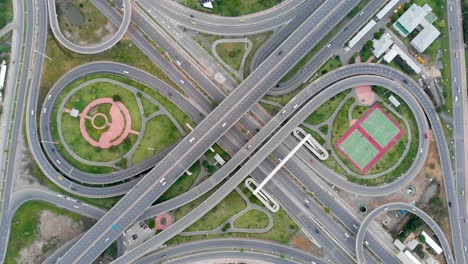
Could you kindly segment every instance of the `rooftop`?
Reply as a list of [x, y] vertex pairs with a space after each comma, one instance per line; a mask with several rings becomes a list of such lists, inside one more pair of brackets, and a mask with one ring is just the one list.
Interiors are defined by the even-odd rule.
[[426, 27], [411, 41], [411, 43], [415, 48], [417, 51], [421, 53], [425, 51], [437, 38], [440, 34], [440, 32], [432, 25], [430, 25]]
[[373, 49], [373, 54], [378, 58], [386, 52], [393, 43], [393, 41], [389, 34], [387, 33], [386, 33], [382, 35], [380, 39], [376, 40], [377, 39], [372, 39], [374, 51]]
[[[401, 35], [405, 37], [409, 35], [424, 19], [433, 9], [427, 4], [421, 7], [413, 3], [408, 10], [394, 23], [394, 27]], [[427, 21], [431, 23], [436, 19], [432, 19], [431, 18], [432, 22]], [[429, 18], [434, 17], [432, 14], [432, 17], [430, 15]]]

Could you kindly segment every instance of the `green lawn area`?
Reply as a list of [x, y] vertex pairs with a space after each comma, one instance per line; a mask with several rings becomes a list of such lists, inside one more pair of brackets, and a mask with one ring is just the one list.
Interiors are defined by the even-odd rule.
[[339, 111], [334, 121], [333, 120], [332, 133], [332, 144], [334, 145], [345, 133], [350, 127], [350, 123], [348, 117], [348, 111], [352, 104], [354, 103], [355, 99], [354, 97], [350, 97]]
[[182, 136], [170, 119], [165, 115], [160, 115], [156, 117], [151, 119], [147, 123], [144, 135], [132, 158], [132, 164], [134, 165], [152, 156], [170, 146], [176, 143]]
[[288, 244], [289, 240], [295, 235], [300, 228], [297, 225], [282, 208], [278, 212], [273, 214], [274, 222], [273, 226], [271, 230], [265, 233], [258, 234], [254, 233], [228, 233], [215, 235], [201, 236], [190, 236], [186, 237], [180, 236], [176, 236], [167, 242], [168, 245], [179, 244], [185, 242], [196, 240], [213, 238], [224, 237], [233, 237], [252, 238], [269, 240], [278, 242], [284, 244]]
[[[79, 156], [83, 158], [88, 160], [101, 162], [108, 161], [116, 160], [120, 158], [128, 152], [135, 143], [137, 139], [137, 136], [133, 134], [129, 134], [128, 136], [120, 145], [108, 148], [109, 149], [101, 149], [93, 146], [88, 143], [83, 137], [79, 129], [79, 122], [76, 118], [72, 117], [65, 113], [62, 117], [62, 130], [64, 138], [69, 147]], [[56, 139], [56, 142], [60, 142], [60, 139]], [[56, 145], [61, 145], [60, 143]]]
[[352, 89], [348, 89], [334, 96], [325, 102], [316, 109], [305, 121], [307, 123], [313, 125], [319, 124], [328, 120], [333, 113], [344, 98], [351, 90]]
[[163, 202], [167, 200], [171, 199], [189, 190], [192, 185], [196, 179], [197, 179], [200, 174], [201, 170], [201, 165], [199, 161], [196, 161], [196, 163], [192, 165], [189, 169], [189, 171], [193, 174], [191, 175], [185, 174], [178, 178], [174, 184], [165, 192], [158, 199], [157, 203]]
[[[92, 146], [86, 142], [80, 132], [79, 125], [79, 119], [72, 117], [67, 113], [62, 114], [62, 130], [65, 140], [75, 153], [81, 157], [89, 160], [98, 161], [109, 161], [117, 159], [121, 157], [130, 150], [131, 146], [136, 142], [137, 136], [132, 134], [127, 137], [121, 145], [105, 149], [99, 149]], [[101, 83], [95, 83], [82, 88], [74, 94], [64, 106], [69, 109], [77, 109], [81, 112], [89, 103], [99, 98], [110, 98], [117, 94], [121, 96], [122, 102], [128, 109], [132, 118], [132, 129], [136, 131], [141, 130], [141, 116], [135, 98], [131, 92], [114, 84], [103, 82]], [[87, 125], [93, 133], [93, 137], [99, 137], [101, 132], [93, 128], [90, 121]], [[54, 117], [61, 100], [58, 100], [56, 106], [54, 106]], [[61, 93], [60, 99], [67, 94]], [[106, 106], [101, 110], [107, 110]], [[57, 137], [56, 141], [60, 142]]]
[[251, 50], [247, 56], [245, 61], [244, 70], [244, 78], [246, 78], [250, 73], [250, 64], [254, 55], [259, 48], [265, 41], [269, 39], [272, 33], [273, 32], [265, 32], [265, 33], [249, 36], [249, 38], [252, 42], [252, 46]]
[[[188, 133], [189, 131], [185, 124], [188, 123], [193, 127], [197, 125], [182, 111], [167, 98], [150, 88], [144, 85], [124, 77], [111, 74], [94, 74], [79, 79], [68, 86], [64, 90], [59, 96], [58, 101], [62, 100], [67, 93], [82, 83], [86, 81], [98, 78], [105, 78], [115, 80], [136, 88], [145, 93], [151, 96], [161, 104], [179, 123]], [[93, 157], [97, 149], [86, 143], [80, 144], [84, 142], [80, 133], [76, 133], [79, 129], [79, 121], [67, 115], [63, 115], [61, 120], [68, 119], [67, 123], [63, 123], [64, 135], [66, 130], [70, 132], [69, 134], [73, 136], [76, 144], [83, 148], [81, 145], [89, 147], [88, 152], [85, 151], [86, 157]], [[93, 173], [109, 173], [115, 170], [108, 167], [89, 166], [77, 161], [70, 155], [66, 151], [60, 143], [57, 147], [61, 154], [71, 163], [76, 167], [81, 170]], [[129, 138], [120, 145], [106, 150], [100, 150], [100, 156], [107, 151], [111, 151], [122, 154], [113, 156], [117, 159], [130, 149], [131, 145], [135, 143], [137, 136], [130, 133]], [[118, 90], [123, 103], [127, 105], [131, 103], [133, 108], [128, 107], [130, 112], [134, 107], [138, 112], [139, 110], [136, 104], [136, 99], [134, 94], [123, 88], [117, 87], [121, 90]], [[53, 113], [52, 118], [51, 127], [54, 140], [58, 140], [58, 134], [55, 116]], [[106, 88], [105, 92], [111, 97], [115, 94], [116, 88], [109, 89], [98, 82], [96, 90]], [[88, 95], [85, 90], [83, 98], [81, 96], [74, 101], [75, 107], [86, 105], [83, 101], [85, 97], [89, 97], [94, 95]], [[143, 104], [144, 108], [155, 110], [159, 108], [144, 98]], [[145, 158], [156, 153], [154, 151], [145, 154], [143, 150], [138, 153], [138, 159]], [[141, 117], [139, 117], [136, 124], [141, 128]], [[57, 111], [58, 103], [53, 110]], [[171, 134], [169, 138], [175, 136]], [[88, 86], [82, 89], [90, 87]]]
[[260, 103], [261, 106], [272, 116], [274, 116], [279, 112], [280, 108], [270, 104], [264, 103]]
[[[152, 63], [131, 41], [126, 40], [122, 40], [115, 45], [114, 47], [99, 54], [87, 55], [77, 54], [72, 52], [61, 46], [58, 43], [49, 31], [46, 47], [46, 55], [53, 60], [44, 60], [44, 67], [42, 76], [39, 101], [42, 102], [44, 100], [47, 93], [57, 80], [67, 72], [72, 69], [78, 66], [89, 62], [98, 61], [111, 61], [123, 63], [147, 71], [176, 89], [179, 89], [177, 85], [159, 68]], [[59, 62], [60, 67], [57, 67], [57, 62]]]
[[30, 201], [22, 205], [15, 213], [12, 220], [10, 235], [6, 254], [5, 263], [17, 263], [17, 259], [21, 250], [26, 247], [30, 246], [38, 234], [39, 220], [40, 214], [44, 209], [54, 213], [71, 218], [74, 222], [90, 222], [90, 220], [80, 215], [67, 210], [58, 208], [50, 204], [36, 201]]
[[40, 169], [37, 164], [34, 163], [32, 174], [34, 175], [40, 184], [55, 192], [79, 199], [80, 200], [87, 203], [104, 209], [109, 209], [113, 206], [120, 200], [121, 196], [114, 197], [108, 198], [89, 198], [76, 195], [70, 193], [62, 189], [52, 182], [47, 177]]
[[200, 1], [194, 0], [184, 0], [182, 3], [186, 6], [194, 9], [206, 12], [220, 15], [225, 16], [239, 16], [258, 12], [272, 7], [280, 3], [282, 0], [219, 0], [213, 1], [213, 8], [212, 10], [201, 7]]
[[158, 111], [159, 111], [159, 107], [143, 97], [140, 98], [140, 99], [142, 103], [144, 112], [144, 116], [147, 117], [152, 114]]
[[260, 211], [256, 210], [250, 210], [240, 217], [234, 222], [234, 226], [238, 228], [244, 228], [253, 229], [266, 228], [268, 225], [268, 216], [264, 213]]
[[[247, 56], [245, 61], [244, 70], [244, 76], [245, 78], [249, 75], [250, 71], [250, 64], [255, 53], [258, 49], [266, 40], [270, 38], [272, 32], [267, 32], [259, 34], [246, 37], [252, 41], [252, 46], [251, 50]], [[211, 35], [200, 33], [198, 37], [194, 37], [194, 41], [195, 41], [202, 47], [212, 56], [211, 46], [216, 40], [224, 38], [221, 36]], [[202, 37], [206, 42], [201, 40]]]
[[[131, 126], [132, 130], [139, 131], [141, 130], [142, 124], [141, 113], [140, 113], [136, 99], [134, 95], [131, 91], [114, 84], [106, 82], [100, 82], [96, 83], [90, 84], [82, 88], [72, 95], [68, 101], [66, 102], [65, 107], [69, 109], [77, 109], [81, 112], [88, 104], [97, 99], [102, 98], [113, 98], [113, 96], [118, 96], [121, 98], [120, 102], [128, 109], [131, 116]], [[57, 104], [61, 103], [63, 97], [68, 93], [62, 93], [60, 96], [60, 100], [57, 100]], [[104, 111], [107, 109], [101, 109]]]
[[[212, 229], [217, 227], [232, 216], [239, 212], [246, 207], [246, 203], [239, 195], [235, 190], [228, 195], [218, 204], [203, 217], [201, 218], [184, 231], [200, 231]], [[180, 219], [184, 216], [190, 211], [197, 206], [206, 198], [202, 196], [193, 202], [189, 204], [183, 206], [179, 208], [175, 211], [176, 220]], [[208, 193], [204, 195], [206, 197]]]
[[[298, 87], [298, 88], [291, 92], [280, 96], [265, 96], [264, 99], [277, 102], [281, 104], [281, 105], [285, 105], [295, 96], [302, 90], [306, 87], [307, 87], [307, 84], [303, 84]], [[341, 62], [339, 61], [337, 57], [333, 58], [332, 58], [325, 63], [316, 73], [309, 81], [313, 80], [332, 70], [337, 68], [341, 66]], [[308, 60], [307, 60], [302, 64], [300, 64], [304, 61], [298, 62], [300, 63], [296, 65], [303, 65], [299, 68], [298, 68], [296, 72], [302, 68], [302, 66], [306, 64]], [[291, 73], [294, 69], [289, 72], [286, 76], [290, 75], [291, 78], [295, 73]], [[279, 82], [283, 82], [287, 79], [282, 78], [284, 79]]]
[[245, 48], [246, 44], [242, 43], [219, 43], [216, 47], [216, 51], [217, 53], [223, 61], [235, 70], [238, 70], [240, 67], [242, 59], [245, 53]]
[[[61, 10], [60, 5], [57, 5], [57, 10], [60, 29], [70, 33], [73, 37], [73, 42], [78, 43], [79, 40], [91, 43], [98, 43], [102, 41], [101, 39], [113, 33], [106, 28], [105, 26], [108, 20], [91, 2], [90, 0], [73, 0], [66, 5], [65, 6], [65, 10]], [[115, 26], [112, 27], [116, 30]]]
[[[413, 159], [418, 153], [419, 136], [417, 128], [417, 124], [411, 110], [405, 102], [398, 96], [381, 87], [374, 87], [373, 90], [383, 99], [385, 103], [390, 104], [388, 98], [391, 94], [400, 101], [401, 105], [396, 110], [408, 121], [410, 126], [412, 139], [408, 153], [399, 166], [389, 173], [379, 178], [366, 180], [354, 177], [350, 175], [331, 157], [323, 163], [335, 171], [347, 177], [350, 181], [361, 184], [376, 185], [386, 182], [390, 182], [394, 180], [402, 174], [406, 172], [413, 163]], [[405, 130], [403, 135], [377, 163], [368, 170], [367, 174], [374, 174], [385, 170], [393, 165], [400, 159], [402, 152], [405, 148], [408, 141], [408, 132], [403, 121], [392, 113], [382, 104], [380, 104], [383, 110]], [[342, 155], [336, 151], [335, 144], [338, 139], [344, 134], [349, 127], [347, 116], [347, 110], [351, 104], [352, 98], [345, 105], [338, 115], [334, 123], [332, 133], [332, 140], [335, 151], [346, 166], [356, 173], [359, 171]], [[358, 106], [353, 109], [352, 118], [359, 119], [370, 107]]]
[[0, 29], [4, 27], [7, 24], [12, 21], [13, 17], [13, 9], [12, 0], [0, 0]]

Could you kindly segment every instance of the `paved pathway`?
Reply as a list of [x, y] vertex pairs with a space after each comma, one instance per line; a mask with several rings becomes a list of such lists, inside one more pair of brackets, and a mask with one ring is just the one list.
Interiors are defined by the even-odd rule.
[[[211, 49], [212, 53], [217, 60], [230, 72], [234, 74], [235, 77], [241, 80], [245, 79], [243, 75], [244, 71], [245, 61], [250, 52], [252, 48], [253, 44], [251, 40], [247, 38], [237, 38], [235, 39], [219, 39], [213, 42]], [[218, 54], [216, 50], [217, 45], [221, 44], [222, 43], [246, 43], [247, 47], [244, 52], [239, 69], [238, 70], [234, 69], [223, 60]]]
[[[411, 129], [408, 121], [391, 106], [383, 102], [380, 97], [376, 96], [375, 100], [384, 104], [386, 108], [403, 121], [406, 127], [408, 135], [408, 140], [404, 150], [399, 160], [389, 168], [381, 172], [375, 174], [365, 175], [358, 174], [349, 169], [338, 156], [334, 150], [332, 144], [331, 135], [331, 131], [333, 127], [333, 122], [338, 114], [339, 110], [343, 108], [344, 104], [352, 97], [356, 97], [355, 96], [354, 90], [344, 97], [344, 98], [329, 118], [325, 121], [319, 124], [312, 125], [305, 123], [301, 124], [308, 128], [313, 130], [319, 134], [324, 138], [326, 142], [324, 145], [331, 153], [331, 155], [336, 161], [346, 172], [354, 177], [361, 179], [372, 179], [381, 177], [389, 173], [397, 168], [403, 161], [407, 155], [409, 151], [411, 144], [412, 137], [411, 133]], [[351, 121], [352, 119], [352, 110], [355, 106], [360, 105], [356, 100], [349, 109], [348, 114], [348, 120]], [[327, 124], [329, 128], [327, 134], [322, 133], [319, 128]]]
[[[116, 165], [122, 158], [127, 159], [127, 167], [131, 167], [131, 156], [133, 155], [145, 134], [146, 124], [148, 120], [162, 114], [166, 115], [175, 125], [181, 134], [185, 136], [185, 132], [176, 120], [159, 102], [149, 95], [143, 92], [138, 89], [121, 82], [106, 78], [97, 78], [84, 82], [73, 89], [64, 97], [58, 109], [62, 109], [57, 112], [57, 127], [60, 140], [68, 153], [75, 159], [80, 162], [92, 166], [111, 167], [117, 170], [121, 168]], [[135, 96], [142, 120], [142, 126], [139, 132], [137, 140], [130, 150], [121, 158], [106, 162], [98, 162], [85, 159], [75, 153], [65, 141], [62, 131], [61, 117], [65, 109], [65, 105], [72, 95], [82, 88], [91, 84], [98, 83], [101, 82], [107, 82], [131, 91]], [[159, 111], [153, 113], [148, 117], [144, 117], [143, 107], [140, 99], [137, 94], [140, 92], [143, 96], [143, 97], [159, 107]]]
[[0, 38], [4, 36], [6, 34], [12, 30], [13, 30], [14, 26], [13, 22], [11, 22], [9, 23], [1, 29], [0, 30]]
[[[232, 216], [227, 220], [220, 225], [212, 229], [202, 231], [182, 232], [178, 235], [185, 236], [189, 236], [215, 234], [234, 233], [232, 232], [241, 233], [265, 233], [271, 230], [274, 222], [273, 217], [270, 211], [265, 208], [260, 206], [256, 204], [251, 203], [247, 196], [243, 192], [238, 186], [235, 190], [236, 190], [239, 195], [243, 198], [247, 205], [244, 209]], [[237, 228], [234, 224], [237, 219], [246, 213], [251, 210], [256, 210], [262, 212], [266, 214], [268, 218], [268, 225], [264, 228], [253, 229], [245, 228]], [[229, 223], [231, 227], [225, 232], [222, 231], [223, 227]]]

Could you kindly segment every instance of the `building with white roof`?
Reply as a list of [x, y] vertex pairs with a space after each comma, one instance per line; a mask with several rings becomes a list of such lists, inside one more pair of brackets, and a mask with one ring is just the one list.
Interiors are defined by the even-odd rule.
[[211, 0], [202, 0], [202, 6], [209, 9], [213, 9], [213, 6]]
[[392, 94], [389, 98], [390, 102], [396, 107], [399, 107], [400, 105], [400, 103]]
[[414, 240], [410, 240], [406, 245], [408, 249], [412, 251], [418, 246], [419, 242], [417, 240], [413, 239]]
[[423, 264], [408, 250], [407, 249], [404, 253], [411, 261], [412, 263], [417, 264]]
[[421, 233], [425, 238], [425, 240], [428, 245], [437, 253], [435, 254], [439, 254], [443, 252], [442, 248], [425, 232], [424, 231]]
[[387, 32], [380, 37], [380, 39], [374, 39], [372, 40], [373, 44], [373, 54], [374, 54], [376, 58], [378, 58], [384, 54], [390, 47], [393, 43], [393, 41], [389, 34]]
[[352, 39], [348, 42], [348, 47], [351, 48], [359, 42], [365, 35], [366, 34], [376, 25], [376, 22], [374, 20], [370, 20]]
[[383, 7], [377, 14], [376, 16], [379, 20], [383, 18], [397, 3], [398, 5], [399, 0], [391, 0], [388, 4]]
[[395, 44], [393, 44], [391, 48], [384, 57], [383, 59], [388, 63], [390, 62], [398, 55], [413, 69], [416, 74], [419, 74], [422, 70], [418, 65], [417, 63], [413, 61], [411, 57], [408, 55]]
[[0, 66], [0, 89], [3, 89], [4, 87], [6, 76], [7, 66], [5, 60], [3, 60]]
[[402, 36], [406, 37], [412, 32], [419, 26], [423, 28], [418, 34], [411, 42], [417, 51], [421, 53], [425, 51], [437, 38], [440, 34], [436, 27], [432, 25], [437, 18], [433, 15], [431, 7], [427, 4], [421, 7], [413, 3], [408, 10], [393, 24], [394, 29]]
[[430, 25], [426, 27], [411, 41], [412, 46], [419, 52], [421, 53], [425, 51], [437, 38], [440, 34], [440, 32], [432, 25]]
[[398, 239], [396, 239], [393, 244], [401, 251], [403, 251], [405, 249], [405, 245]]
[[408, 10], [392, 25], [402, 36], [406, 37], [423, 21], [427, 14], [431, 12], [432, 8], [427, 4], [421, 7], [413, 3]]

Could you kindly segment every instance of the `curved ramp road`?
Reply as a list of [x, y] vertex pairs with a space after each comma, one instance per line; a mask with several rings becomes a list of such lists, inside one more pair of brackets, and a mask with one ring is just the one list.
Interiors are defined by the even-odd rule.
[[[128, 226], [154, 201], [176, 181], [193, 162], [197, 159], [233, 125], [244, 115], [246, 111], [262, 97], [274, 83], [300, 60], [315, 43], [316, 39], [312, 37], [317, 29], [316, 24], [327, 18], [328, 14], [324, 14], [324, 16], [312, 17], [307, 20], [280, 46], [281, 51], [271, 56], [248, 78], [241, 84], [206, 118], [184, 139], [151, 171], [125, 196], [108, 213], [63, 256], [60, 262], [65, 263], [91, 262]], [[355, 4], [346, 2], [340, 7], [344, 9], [347, 5], [351, 6]], [[112, 230], [110, 226], [118, 226]]]
[[286, 25], [294, 19], [297, 14], [297, 11], [307, 5], [315, 5], [315, 1], [301, 0], [284, 1], [277, 6], [258, 13], [236, 17], [226, 17], [208, 14], [188, 8], [174, 1], [139, 0], [138, 3], [147, 10], [149, 15], [154, 15], [154, 10], [159, 10], [167, 15], [181, 26], [196, 31], [215, 35], [234, 36], [239, 36], [250, 35], [259, 33], [269, 31], [281, 26]]
[[327, 60], [335, 54], [337, 50], [344, 46], [347, 41], [362, 28], [387, 1], [388, 0], [371, 0], [362, 10], [362, 15], [354, 16], [346, 25], [343, 29], [329, 40], [330, 47], [323, 47], [311, 58], [309, 60], [292, 78], [287, 81], [281, 83], [277, 86], [273, 87], [268, 93], [270, 95], [278, 96], [286, 94], [298, 88], [313, 76]]
[[440, 242], [445, 254], [447, 263], [455, 263], [452, 254], [448, 241], [445, 236], [442, 230], [432, 218], [420, 209], [414, 206], [404, 203], [390, 203], [381, 206], [373, 210], [364, 220], [360, 226], [356, 238], [356, 251], [358, 263], [366, 264], [363, 252], [363, 245], [367, 230], [370, 223], [378, 216], [383, 213], [387, 211], [398, 210], [405, 210], [419, 217], [433, 230]]
[[[58, 96], [73, 82], [91, 74], [106, 73], [112, 74], [131, 79], [147, 86], [158, 92], [180, 108], [190, 116], [195, 117], [202, 115], [193, 105], [190, 101], [172, 87], [148, 73], [136, 68], [119, 63], [109, 62], [93, 62], [78, 67], [71, 70], [61, 77], [50, 90], [43, 104], [43, 109], [52, 109], [57, 104]], [[48, 157], [54, 165], [57, 168], [70, 179], [80, 182], [92, 184], [106, 184], [113, 183], [125, 180], [135, 176], [151, 168], [165, 156], [174, 146], [164, 150], [160, 153], [132, 167], [106, 175], [89, 173], [81, 171], [77, 169], [62, 157], [54, 144], [43, 143], [43, 148]], [[53, 142], [52, 132], [49, 128], [53, 119], [52, 117], [53, 111], [41, 112], [40, 129], [40, 140], [44, 142]], [[119, 193], [124, 194], [128, 189], [121, 189]], [[79, 187], [72, 185], [76, 188]]]
[[84, 54], [94, 54], [99, 53], [111, 48], [122, 39], [126, 32], [131, 21], [131, 0], [123, 0], [123, 19], [117, 31], [113, 36], [101, 43], [87, 46], [83, 46], [73, 43], [66, 38], [61, 31], [59, 26], [55, 0], [47, 0], [49, 13], [50, 26], [53, 33], [56, 38], [63, 46], [72, 51], [77, 53]]
[[[304, 98], [309, 98], [310, 94], [317, 92], [312, 89], [305, 90], [299, 94], [289, 103], [283, 108], [289, 112], [294, 113], [294, 104], [298, 104], [298, 111], [292, 118], [285, 114], [278, 114], [257, 134], [249, 141], [253, 149], [261, 145], [261, 148], [255, 152], [235, 174], [231, 176], [228, 180], [205, 201], [181, 219], [143, 244], [137, 247], [118, 259], [115, 263], [129, 263], [148, 253], [150, 249], [157, 248], [174, 236], [187, 228], [210, 210], [237, 186], [275, 149], [276, 149], [305, 118], [324, 101], [340, 92], [353, 86], [368, 83], [379, 85], [398, 91], [403, 88], [397, 86], [394, 80], [370, 75], [362, 75], [343, 79], [330, 86], [321, 87], [322, 93], [308, 101], [305, 106], [300, 106]], [[223, 170], [247, 151], [240, 151], [219, 170], [215, 173], [225, 173]], [[277, 132], [273, 133], [284, 121], [290, 119]], [[274, 135], [269, 138], [267, 142], [262, 144], [266, 135]], [[385, 259], [384, 262], [389, 263], [393, 261]]]

